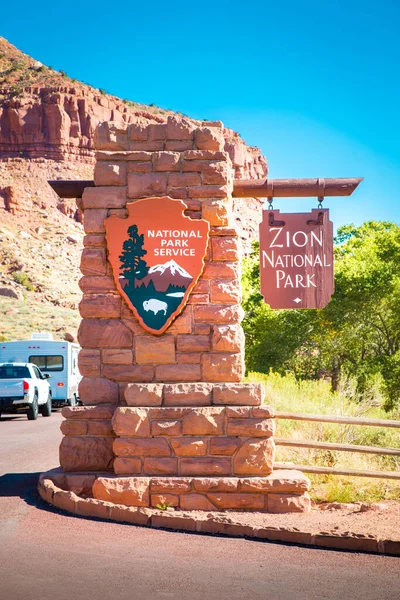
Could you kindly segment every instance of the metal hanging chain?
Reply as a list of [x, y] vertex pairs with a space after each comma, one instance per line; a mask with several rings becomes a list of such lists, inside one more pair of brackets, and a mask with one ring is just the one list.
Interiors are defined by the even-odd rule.
[[324, 201], [325, 187], [325, 179], [323, 178], [318, 178], [318, 204], [317, 208], [322, 210], [323, 206], [322, 202]]
[[274, 186], [273, 180], [269, 181], [268, 179], [267, 182], [267, 197], [269, 205], [268, 206], [268, 210], [273, 210], [273, 184]]

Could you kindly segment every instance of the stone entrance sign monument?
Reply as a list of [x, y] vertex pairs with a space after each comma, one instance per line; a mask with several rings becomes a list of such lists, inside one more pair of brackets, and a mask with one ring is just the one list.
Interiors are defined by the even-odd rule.
[[218, 122], [204, 122], [199, 125], [170, 116], [167, 123], [137, 124], [102, 123], [96, 131], [97, 158], [94, 187], [86, 188], [82, 198], [85, 233], [80, 285], [82, 289], [79, 368], [83, 376], [79, 391], [83, 406], [63, 409], [60, 462], [66, 481], [85, 481], [86, 496], [128, 506], [153, 507], [162, 504], [186, 510], [197, 509], [208, 511], [230, 509], [284, 512], [309, 510], [309, 480], [299, 472], [274, 470], [274, 412], [264, 401], [264, 389], [260, 384], [244, 383], [244, 345], [240, 281], [241, 245], [232, 215], [233, 168], [228, 154], [224, 152], [223, 125]]

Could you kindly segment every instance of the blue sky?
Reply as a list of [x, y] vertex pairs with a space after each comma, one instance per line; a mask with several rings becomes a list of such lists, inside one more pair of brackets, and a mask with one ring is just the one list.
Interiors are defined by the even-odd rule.
[[[179, 111], [195, 118], [217, 119], [239, 132], [248, 144], [259, 146], [269, 161], [269, 177], [339, 177], [362, 176], [366, 179], [352, 197], [326, 199], [335, 227], [351, 222], [359, 224], [368, 219], [400, 221], [399, 189], [400, 185], [400, 68], [400, 3], [396, 0], [382, 0], [378, 3], [355, 0], [289, 0], [271, 1], [203, 0], [202, 4], [179, 1], [123, 2], [87, 1], [78, 5], [43, 1], [40, 6], [27, 0], [20, 0], [17, 5], [6, 3], [0, 13], [0, 34], [19, 48], [47, 65], [123, 98]], [[274, 205], [282, 210], [307, 210], [316, 204], [315, 199], [281, 200]]]

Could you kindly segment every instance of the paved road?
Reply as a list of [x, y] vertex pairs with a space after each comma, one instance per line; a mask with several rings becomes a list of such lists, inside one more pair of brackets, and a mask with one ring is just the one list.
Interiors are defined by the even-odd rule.
[[58, 454], [60, 414], [54, 412], [51, 418], [40, 418], [35, 422], [27, 422], [26, 417], [0, 418], [0, 600], [160, 600], [164, 599], [183, 600], [333, 600], [399, 600], [400, 562], [399, 558], [345, 553], [234, 539], [159, 531], [68, 516], [47, 506], [38, 497], [35, 489], [38, 473], [58, 465]]

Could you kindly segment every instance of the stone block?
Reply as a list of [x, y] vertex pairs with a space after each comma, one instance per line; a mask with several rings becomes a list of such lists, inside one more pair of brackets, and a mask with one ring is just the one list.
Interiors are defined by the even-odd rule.
[[165, 149], [165, 142], [161, 140], [149, 141], [136, 141], [130, 140], [130, 149], [134, 151], [149, 152], [161, 151]]
[[118, 382], [149, 382], [153, 380], [154, 376], [154, 369], [152, 366], [136, 365], [132, 364], [130, 365], [104, 364], [102, 370], [103, 376]]
[[176, 356], [176, 360], [178, 364], [200, 364], [201, 360], [201, 354], [199, 353], [177, 353]]
[[221, 382], [240, 382], [244, 376], [244, 362], [242, 354], [227, 354], [219, 353], [213, 354], [211, 353], [202, 355], [202, 372], [204, 381]]
[[134, 458], [130, 457], [116, 457], [114, 460], [114, 473], [117, 475], [137, 475], [141, 474], [142, 470], [142, 459], [139, 457]]
[[200, 160], [183, 160], [182, 163], [182, 172], [199, 172], [201, 173], [203, 166], [204, 162]]
[[78, 366], [80, 374], [84, 377], [100, 377], [100, 350], [92, 349], [82, 349], [78, 355]]
[[224, 185], [229, 181], [231, 177], [228, 171], [228, 166], [226, 161], [211, 161], [201, 163], [202, 167], [202, 178], [203, 184], [210, 185]]
[[197, 186], [201, 185], [201, 178], [199, 174], [195, 172], [190, 172], [186, 173], [171, 173], [168, 178], [168, 186], [177, 188], [184, 187], [193, 186]]
[[211, 326], [208, 324], [199, 323], [201, 324], [195, 324], [193, 329], [193, 333], [196, 335], [207, 335], [211, 333]]
[[242, 317], [242, 310], [239, 304], [233, 305], [198, 305], [193, 306], [193, 315], [196, 323], [203, 322], [213, 324], [219, 324], [238, 323]]
[[214, 261], [234, 261], [241, 260], [241, 248], [239, 240], [237, 237], [222, 236], [220, 237], [213, 237], [211, 240], [212, 253], [212, 257]]
[[171, 444], [172, 448], [176, 455], [180, 457], [183, 456], [189, 457], [196, 456], [205, 456], [207, 453], [207, 440], [203, 438], [188, 437], [182, 437], [178, 438], [171, 439]]
[[163, 384], [151, 384], [133, 383], [127, 385], [124, 389], [124, 395], [125, 401], [128, 406], [161, 406], [162, 402], [163, 388]]
[[164, 382], [180, 382], [199, 381], [201, 378], [201, 370], [199, 364], [176, 364], [172, 365], [162, 365], [156, 366], [156, 381]]
[[164, 384], [164, 406], [202, 406], [211, 404], [212, 392], [212, 385], [205, 383], [179, 383], [175, 384]]
[[187, 150], [189, 150], [193, 148], [193, 141], [189, 140], [168, 140], [165, 144], [165, 150], [170, 151], [177, 151], [181, 152]]
[[110, 478], [98, 477], [93, 484], [93, 495], [95, 499], [111, 502], [128, 506], [149, 506], [150, 501], [149, 490], [149, 479], [144, 477], [137, 478], [133, 477], [120, 477]]
[[231, 460], [227, 458], [203, 457], [188, 458], [184, 457], [180, 459], [180, 467], [182, 475], [192, 475], [196, 476], [209, 475], [230, 475], [231, 471]]
[[132, 436], [145, 437], [150, 435], [150, 423], [148, 417], [148, 410], [141, 408], [119, 407], [114, 413], [112, 420], [113, 428], [117, 436]]
[[150, 438], [123, 437], [115, 439], [113, 448], [116, 456], [129, 457], [162, 457], [171, 456], [171, 449], [167, 442], [164, 438]]
[[166, 138], [169, 140], [193, 140], [194, 135], [195, 125], [190, 121], [186, 119], [173, 116], [168, 117], [167, 126]]
[[252, 410], [248, 407], [244, 406], [227, 406], [226, 409], [226, 416], [229, 418], [249, 418], [251, 415], [250, 410]]
[[[186, 200], [188, 195], [187, 188], [173, 188], [167, 187], [167, 195], [173, 199], [177, 199], [184, 200], [186, 205]], [[185, 210], [185, 214], [186, 216], [186, 212]]]
[[255, 477], [243, 479], [240, 480], [240, 490], [248, 492], [277, 493], [287, 493], [302, 494], [305, 492], [309, 491], [311, 486], [309, 478], [299, 471], [293, 470], [274, 470], [272, 473], [264, 477]]
[[69, 419], [103, 419], [111, 419], [116, 409], [116, 407], [112, 405], [101, 405], [87, 406], [79, 406], [71, 407], [67, 406], [63, 407], [61, 413], [64, 418]]
[[166, 123], [155, 123], [157, 124], [152, 124], [148, 125], [149, 131], [149, 138], [148, 136], [149, 141], [164, 140], [166, 139], [167, 130], [167, 126]]
[[[208, 199], [212, 198], [215, 199], [219, 198], [223, 199], [227, 198], [229, 193], [227, 185], [197, 185], [189, 188], [189, 198], [203, 198]], [[213, 222], [205, 215], [204, 210], [202, 215], [204, 219], [210, 220], [210, 224], [221, 225], [223, 224], [220, 219], [215, 217], [214, 220], [219, 222]], [[215, 211], [215, 214], [221, 215], [226, 214], [221, 211]], [[209, 208], [206, 212], [207, 215], [210, 215], [210, 211]], [[202, 203], [202, 211], [204, 206], [207, 203]], [[218, 205], [221, 202], [217, 201]]]
[[106, 242], [105, 237], [103, 234], [86, 234], [83, 239], [83, 243], [84, 247], [104, 247], [106, 246]]
[[81, 420], [66, 420], [61, 423], [60, 429], [63, 435], [68, 436], [83, 436], [87, 434], [87, 421]]
[[92, 496], [92, 487], [95, 480], [95, 474], [66, 474], [66, 489], [82, 497]]
[[119, 392], [117, 384], [105, 378], [93, 377], [83, 377], [79, 384], [79, 396], [81, 401], [86, 405], [109, 404], [118, 404]]
[[149, 173], [153, 171], [153, 166], [152, 162], [148, 161], [144, 161], [146, 162], [135, 162], [129, 163], [129, 167], [128, 168], [129, 172], [140, 173]]
[[88, 209], [115, 209], [124, 208], [126, 204], [126, 187], [112, 187], [108, 186], [104, 187], [97, 186], [95, 187], [91, 187], [85, 188], [82, 197], [82, 201], [85, 214]]
[[89, 420], [87, 423], [87, 435], [100, 436], [111, 436], [115, 437], [111, 422], [110, 420]]
[[[229, 225], [232, 212], [229, 204], [220, 200], [212, 199], [216, 197], [211, 192], [211, 187], [214, 189], [216, 186], [203, 186], [208, 190], [208, 196], [202, 196], [209, 199], [207, 199], [202, 202], [202, 218], [207, 220], [213, 226], [225, 227]], [[223, 194], [227, 195], [227, 191], [226, 187], [222, 186], [220, 188], [220, 193], [217, 197], [221, 197], [222, 189], [226, 190]], [[193, 193], [191, 189], [191, 196], [193, 197]]]
[[264, 510], [265, 506], [265, 500], [263, 494], [239, 493], [209, 493], [208, 497], [216, 507], [220, 510]]
[[79, 286], [83, 293], [92, 294], [111, 292], [116, 293], [116, 288], [115, 283], [113, 277], [103, 276], [83, 276], [79, 282]]
[[223, 135], [223, 131], [221, 128], [213, 127], [200, 127], [196, 129], [195, 136], [195, 144], [199, 150], [204, 150], [216, 152], [224, 150], [225, 141]]
[[151, 364], [155, 365], [164, 364], [170, 364], [175, 362], [175, 338], [169, 335], [165, 335], [160, 337], [150, 336], [141, 336], [135, 339], [135, 352], [136, 362], [139, 364]]
[[105, 233], [104, 220], [107, 216], [107, 209], [89, 209], [84, 211], [84, 229], [85, 233], [90, 234]]
[[183, 417], [182, 424], [182, 431], [183, 435], [192, 435], [196, 436], [213, 435], [224, 435], [224, 414], [222, 408], [211, 408], [195, 408]]
[[215, 505], [212, 504], [205, 495], [193, 493], [185, 494], [180, 497], [180, 506], [181, 510], [193, 510], [214, 511], [216, 510]]
[[151, 494], [151, 506], [155, 508], [160, 507], [164, 510], [164, 507], [179, 507], [179, 496], [172, 494]]
[[211, 281], [210, 292], [210, 299], [212, 303], [219, 304], [236, 304], [240, 303], [241, 299], [241, 291], [240, 282], [237, 280], [227, 280], [222, 279], [218, 280]]
[[144, 526], [150, 525], [151, 521], [151, 513], [150, 509], [144, 508], [128, 507], [121, 505], [111, 505], [109, 519], [121, 522], [126, 522], [132, 524]]
[[132, 364], [133, 360], [133, 354], [131, 349], [125, 349], [114, 348], [112, 349], [102, 349], [102, 362], [105, 364], [116, 364], [123, 365]]
[[153, 156], [154, 171], [165, 171], [169, 172], [174, 171], [180, 171], [180, 153], [176, 152], [156, 152]]
[[179, 436], [181, 433], [181, 422], [176, 420], [172, 421], [163, 420], [161, 421], [152, 421], [151, 426], [151, 434], [154, 436], [161, 436], [159, 435], [168, 436]]
[[128, 198], [138, 198], [161, 195], [165, 194], [167, 189], [167, 174], [165, 173], [155, 172], [157, 173], [128, 173]]
[[163, 406], [159, 408], [149, 408], [149, 418], [153, 420], [170, 419], [181, 419], [185, 415], [191, 412], [192, 409], [188, 407], [174, 407], [168, 408]]
[[216, 437], [210, 438], [209, 453], [210, 455], [221, 456], [232, 456], [235, 452], [240, 444], [240, 443], [236, 438], [232, 437], [224, 437]]
[[97, 150], [109, 150], [113, 151], [120, 150], [127, 150], [129, 146], [127, 131], [127, 123], [123, 122], [113, 122], [107, 121], [99, 124], [95, 130], [94, 139], [94, 145]]
[[96, 276], [107, 275], [107, 260], [105, 248], [84, 248], [81, 257], [80, 269], [83, 275]]
[[171, 492], [176, 494], [180, 494], [191, 490], [191, 481], [189, 478], [185, 479], [181, 477], [178, 478], [152, 478], [150, 485], [150, 489], [151, 493], [155, 492], [166, 493]]
[[138, 123], [133, 123], [129, 125], [128, 130], [128, 135], [130, 140], [135, 141], [147, 141], [149, 133], [149, 127], [148, 123], [144, 123], [136, 122]]
[[126, 164], [123, 162], [117, 162], [113, 163], [109, 162], [97, 161], [94, 170], [94, 180], [96, 186], [126, 186]]
[[209, 335], [204, 335], [182, 334], [177, 336], [177, 351], [182, 352], [208, 352], [211, 348], [211, 341]]
[[238, 490], [238, 479], [233, 477], [219, 477], [215, 478], [199, 478], [193, 479], [193, 486], [194, 490], [201, 492], [234, 492]]
[[113, 348], [117, 347], [124, 348], [131, 348], [133, 341], [132, 332], [121, 321], [114, 319], [83, 319], [78, 331], [78, 341], [83, 348]]
[[183, 159], [188, 161], [195, 160], [195, 161], [200, 160], [204, 160], [227, 161], [229, 158], [229, 154], [226, 152], [216, 151], [218, 152], [207, 150], [188, 150], [183, 153]]
[[119, 318], [121, 314], [121, 298], [115, 294], [85, 294], [79, 304], [79, 311], [82, 318]]
[[209, 262], [206, 262], [204, 270], [202, 275], [202, 279], [209, 280], [213, 280], [221, 278], [232, 279], [238, 279], [240, 272], [240, 267], [238, 263]]
[[233, 462], [233, 471], [235, 475], [268, 475], [272, 472], [275, 452], [275, 445], [271, 437], [268, 439], [250, 439], [245, 441], [234, 457]]
[[275, 513], [311, 512], [311, 502], [308, 492], [301, 495], [280, 494], [270, 493], [269, 492], [267, 500], [267, 506], [268, 512]]
[[112, 449], [113, 437], [84, 437], [64, 437], [61, 442], [59, 451], [60, 463], [61, 467], [67, 472], [80, 471], [108, 471], [112, 470], [114, 455]]
[[[275, 416], [275, 412], [273, 408], [273, 407], [270, 406], [265, 404], [264, 405], [252, 408], [252, 416], [255, 418], [272, 418]], [[264, 401], [265, 393], [265, 389], [262, 389], [262, 402]]]
[[212, 352], [239, 353], [244, 353], [244, 345], [245, 341], [243, 329], [239, 324], [227, 325], [219, 325], [215, 324], [213, 327], [212, 342]]
[[[259, 406], [263, 401], [265, 397], [265, 392], [264, 388], [261, 384], [253, 383], [242, 383], [238, 384], [232, 383], [221, 383], [213, 386], [213, 404], [226, 405], [253, 406]], [[261, 415], [262, 418], [265, 415]]]
[[227, 435], [235, 436], [269, 438], [275, 433], [275, 423], [273, 419], [240, 419], [236, 418], [234, 419], [228, 419], [227, 428]]
[[177, 474], [178, 468], [178, 460], [175, 458], [145, 458], [144, 461], [143, 470], [144, 474], [155, 475], [172, 475]]
[[168, 334], [183, 334], [192, 333], [193, 321], [192, 306], [186, 306], [183, 311], [173, 322], [168, 329]]

